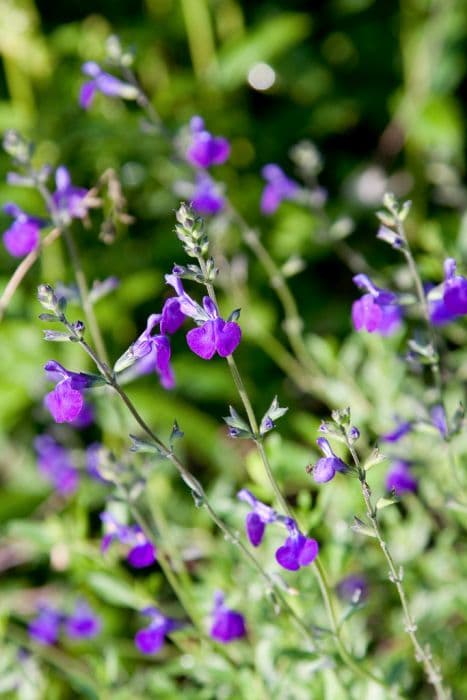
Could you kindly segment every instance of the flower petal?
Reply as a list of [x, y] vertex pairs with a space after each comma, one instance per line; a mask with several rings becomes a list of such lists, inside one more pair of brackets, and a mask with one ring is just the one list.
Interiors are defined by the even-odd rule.
[[314, 539], [309, 539], [307, 538], [304, 543], [300, 551], [299, 558], [299, 565], [304, 566], [308, 565], [313, 562], [318, 554], [319, 548], [318, 542]]
[[263, 539], [265, 530], [265, 524], [257, 514], [251, 511], [246, 517], [246, 531], [249, 539], [252, 545], [256, 547], [260, 545]]
[[223, 322], [222, 319], [217, 319], [215, 322], [222, 321], [222, 325], [217, 323], [217, 333], [216, 348], [218, 353], [222, 358], [232, 354], [240, 343], [242, 334], [240, 326], [234, 322]]
[[216, 321], [206, 321], [203, 325], [188, 332], [186, 338], [189, 348], [196, 354], [207, 361], [212, 358], [216, 351]]

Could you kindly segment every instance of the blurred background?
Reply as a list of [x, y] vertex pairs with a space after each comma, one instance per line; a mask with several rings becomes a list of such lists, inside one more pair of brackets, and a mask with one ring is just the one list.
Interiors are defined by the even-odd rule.
[[[221, 266], [222, 308], [226, 313], [241, 306], [244, 340], [236, 355], [259, 416], [266, 410], [275, 394], [291, 409], [268, 444], [279, 481], [323, 541], [334, 539], [327, 554], [334, 580], [361, 567], [341, 526], [360, 508], [356, 494], [340, 492], [337, 504], [328, 492], [314, 493], [304, 468], [314, 457], [315, 430], [330, 408], [351, 404], [368, 443], [391, 426], [394, 412], [409, 413], [417, 402], [409, 396], [413, 381], [398, 358], [403, 332], [388, 341], [351, 332], [350, 305], [357, 296], [351, 275], [369, 270], [383, 286], [411, 286], [398, 254], [375, 239], [377, 210], [386, 189], [414, 203], [407, 228], [425, 279], [438, 284], [445, 255], [467, 259], [467, 191], [464, 186], [467, 4], [461, 0], [328, 0], [324, 2], [212, 0], [70, 0], [60, 3], [44, 0], [2, 0], [0, 7], [0, 130], [16, 128], [36, 143], [35, 163], [67, 164], [75, 184], [90, 188], [109, 167], [117, 172], [134, 224], [118, 226], [112, 237], [102, 237], [102, 216], [93, 212], [89, 227], [74, 226], [88, 280], [117, 276], [121, 286], [95, 308], [111, 357], [116, 359], [144, 328], [148, 314], [158, 311], [166, 294], [163, 278], [175, 262], [187, 262], [172, 229], [180, 192], [193, 175], [176, 159], [165, 137], [144, 127], [138, 107], [99, 96], [88, 113], [77, 105], [84, 61], [104, 61], [106, 39], [113, 33], [135, 50], [134, 71], [168, 129], [178, 134], [194, 114], [202, 115], [210, 132], [229, 138], [233, 155], [216, 173], [241, 216], [260, 231], [263, 244], [278, 265], [297, 273], [289, 281], [303, 318], [306, 342], [325, 386], [308, 381], [305, 368], [289, 373], [272, 344], [274, 337], [287, 349], [282, 307], [272, 290], [265, 270], [244, 243], [240, 231], [222, 219], [209, 225]], [[112, 589], [110, 564], [99, 561], [99, 514], [107, 496], [106, 487], [86, 480], [71, 501], [57, 496], [37, 471], [32, 440], [46, 430], [73, 449], [77, 466], [85, 472], [84, 447], [97, 439], [118, 453], [127, 448], [126, 434], [135, 428], [104, 395], [94, 401], [98, 423], [79, 433], [68, 426], [52, 426], [41, 399], [50, 388], [43, 376], [42, 363], [53, 357], [72, 369], [91, 369], [76, 347], [44, 344], [35, 293], [38, 282], [74, 282], [60, 242], [45, 250], [16, 293], [1, 324], [0, 473], [0, 567], [3, 592], [0, 614], [14, 610], [19, 627], [45, 590], [77, 589], [106, 610], [107, 662], [98, 673], [104, 688], [121, 679], [117, 656], [131, 668], [130, 641], [119, 642], [127, 622], [116, 615], [112, 605], [134, 608], [147, 601], [147, 581], [122, 565], [118, 590]], [[149, 422], [166, 436], [175, 416], [186, 435], [179, 448], [225, 514], [241, 527], [241, 515], [231, 515], [231, 498], [237, 488], [252, 483], [260, 496], [271, 498], [254, 453], [244, 444], [229, 440], [220, 417], [238, 402], [226, 365], [219, 359], [207, 364], [188, 352], [183, 337], [174, 338], [175, 392], [163, 392], [155, 377], [137, 381], [129, 390]], [[409, 507], [387, 515], [395, 539], [408, 526], [397, 555], [431, 584], [417, 594], [417, 610], [433, 634], [444, 626], [436, 651], [453, 646], [447, 670], [454, 676], [462, 658], [457, 642], [461, 596], [455, 561], [446, 560], [446, 544], [428, 550], [433, 522], [413, 496]], [[319, 187], [324, 202], [315, 208], [286, 201], [272, 218], [260, 215], [261, 167], [276, 162], [293, 178], [300, 177], [293, 146], [303, 141], [312, 142], [315, 162], [311, 188]], [[174, 541], [185, 542], [188, 527], [195, 547], [209, 553], [217, 545], [203, 513], [193, 510], [190, 498], [164, 464], [150, 486], [166, 504], [164, 517], [174, 521]], [[369, 639], [391, 638], [394, 620], [378, 617], [377, 595], [387, 595], [376, 553], [364, 562], [373, 586], [371, 630], [360, 628], [362, 654]], [[44, 215], [44, 208], [34, 191], [7, 186], [8, 157], [0, 155], [0, 203], [14, 201], [31, 214]], [[466, 379], [465, 325], [445, 329], [461, 378]], [[217, 573], [199, 571], [200, 586], [211, 586], [211, 578], [229, 578], [231, 551], [222, 544]], [[3, 248], [0, 252], [0, 285], [3, 289], [16, 265]], [[70, 696], [54, 671], [46, 682], [47, 698]], [[157, 566], [149, 576], [152, 595], [164, 586]], [[415, 457], [432, 448], [430, 435], [412, 446]], [[425, 697], [421, 680], [413, 689], [414, 697]], [[436, 498], [436, 486], [427, 485], [426, 498]], [[93, 666], [93, 655], [85, 650], [81, 658]], [[453, 589], [439, 591], [445, 575]], [[401, 650], [392, 650], [394, 669]], [[458, 397], [454, 386], [450, 395], [452, 405]], [[385, 471], [374, 478], [381, 487]], [[4, 230], [10, 220], [0, 215]]]

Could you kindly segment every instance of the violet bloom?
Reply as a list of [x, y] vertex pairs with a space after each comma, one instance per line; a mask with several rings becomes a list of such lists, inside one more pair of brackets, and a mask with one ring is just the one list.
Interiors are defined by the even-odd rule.
[[49, 379], [53, 381], [58, 381], [54, 390], [46, 395], [44, 399], [44, 403], [57, 423], [72, 422], [78, 417], [84, 405], [84, 398], [82, 394], [83, 390], [92, 386], [95, 382], [95, 378], [84, 373], [77, 373], [67, 370], [56, 361], [48, 361], [44, 367]]
[[467, 314], [467, 278], [456, 274], [456, 261], [451, 258], [447, 258], [444, 264], [445, 278], [443, 296], [444, 305], [453, 318], [459, 316]]
[[88, 205], [86, 204], [87, 190], [83, 188], [74, 186], [71, 181], [71, 177], [67, 168], [63, 166], [59, 166], [56, 170], [55, 178], [56, 184], [56, 190], [52, 195], [52, 211], [57, 214], [63, 223], [68, 224], [73, 218], [82, 219], [87, 215]]
[[69, 452], [49, 435], [41, 435], [35, 439], [34, 444], [38, 458], [38, 466], [39, 470], [44, 477], [53, 484], [59, 493], [63, 495], [69, 495], [76, 491], [79, 481], [79, 475], [71, 460]]
[[82, 430], [90, 426], [94, 421], [94, 411], [93, 407], [89, 402], [85, 402], [81, 410], [76, 419], [72, 422], [72, 426], [78, 430]]
[[318, 554], [319, 548], [318, 542], [314, 539], [308, 538], [299, 531], [297, 524], [292, 518], [286, 518], [285, 526], [290, 533], [283, 546], [278, 548], [275, 555], [278, 563], [284, 568], [288, 570], [297, 570], [312, 563]]
[[388, 442], [392, 443], [397, 442], [401, 439], [412, 430], [412, 423], [408, 421], [401, 420], [397, 420], [395, 428], [387, 433], [383, 434], [381, 438], [384, 442]]
[[351, 574], [340, 580], [336, 587], [339, 597], [351, 603], [356, 604], [368, 597], [368, 585], [364, 576], [359, 574]]
[[439, 404], [432, 407], [430, 414], [433, 424], [437, 429], [443, 438], [446, 439], [448, 436], [448, 428], [446, 414], [444, 408], [441, 404]]
[[416, 478], [412, 474], [410, 470], [410, 465], [407, 461], [401, 460], [395, 460], [392, 464], [386, 475], [386, 487], [388, 491], [395, 491], [396, 495], [399, 496], [407, 492], [416, 492], [418, 485]]
[[173, 274], [166, 276], [166, 282], [175, 288], [180, 305], [180, 309], [184, 315], [192, 318], [201, 325], [188, 332], [186, 338], [189, 348], [196, 354], [207, 361], [217, 354], [222, 357], [226, 357], [234, 352], [241, 340], [241, 328], [235, 321], [224, 321], [219, 315], [218, 308], [212, 299], [206, 295], [203, 299], [203, 307], [197, 304], [185, 291], [180, 278]]
[[278, 513], [273, 509], [257, 499], [248, 489], [243, 489], [237, 493], [237, 498], [247, 503], [253, 510], [247, 514], [245, 522], [246, 531], [248, 538], [253, 546], [256, 547], [260, 545], [263, 539], [266, 525], [277, 521], [280, 517]]
[[150, 625], [136, 633], [134, 641], [136, 646], [141, 653], [146, 654], [155, 654], [159, 652], [163, 645], [165, 640], [165, 636], [174, 630], [180, 628], [180, 623], [170, 618], [166, 617], [155, 607], [149, 607], [141, 611], [143, 615], [150, 617]]
[[66, 617], [65, 622], [65, 634], [72, 639], [89, 639], [98, 635], [101, 630], [101, 622], [99, 617], [95, 614], [87, 603], [83, 601], [78, 601], [72, 615]]
[[60, 613], [52, 607], [44, 606], [39, 609], [39, 615], [28, 624], [28, 633], [32, 640], [43, 645], [51, 645], [56, 643], [58, 639], [62, 617]]
[[246, 636], [246, 627], [244, 618], [242, 614], [227, 607], [224, 602], [224, 595], [220, 592], [216, 592], [214, 598], [213, 620], [209, 635], [215, 640], [221, 643], [226, 644], [238, 639]]
[[128, 546], [127, 561], [134, 568], [144, 568], [152, 565], [156, 560], [156, 549], [152, 543], [147, 539], [141, 528], [137, 525], [130, 526], [119, 523], [111, 513], [107, 512], [103, 512], [100, 516], [105, 528], [105, 534], [102, 541], [101, 548], [103, 552], [107, 551], [111, 543], [116, 540]]
[[313, 477], [316, 483], [324, 483], [329, 481], [334, 478], [336, 472], [346, 473], [349, 469], [348, 466], [336, 455], [334, 453], [327, 439], [320, 436], [316, 441], [319, 448], [324, 456], [318, 460], [313, 469]]
[[[171, 389], [175, 383], [172, 369], [170, 364], [171, 352], [170, 340], [166, 334], [175, 332], [183, 322], [186, 317], [181, 312], [177, 299], [172, 298], [166, 301], [162, 310], [162, 314], [152, 314], [148, 317], [146, 329], [120, 358], [115, 365], [114, 370], [119, 373], [137, 362], [135, 369], [138, 375], [156, 371], [164, 388]], [[152, 333], [156, 325], [160, 325], [161, 333], [153, 335]]]
[[186, 157], [189, 162], [196, 167], [204, 168], [208, 168], [214, 165], [219, 165], [225, 162], [229, 158], [230, 152], [230, 146], [227, 140], [222, 137], [214, 137], [205, 128], [204, 120], [200, 116], [196, 116], [191, 119], [190, 126], [192, 137], [192, 141], [186, 152]]
[[114, 76], [106, 72], [96, 63], [91, 60], [83, 64], [82, 69], [83, 74], [88, 76], [92, 79], [84, 83], [80, 89], [79, 104], [84, 109], [88, 109], [92, 103], [96, 92], [99, 92], [106, 96], [132, 100], [136, 99], [139, 94], [139, 90], [134, 86], [118, 79]]
[[262, 194], [260, 208], [263, 214], [269, 215], [275, 212], [283, 200], [293, 200], [299, 189], [298, 183], [287, 177], [281, 168], [275, 164], [268, 164], [262, 168], [262, 175], [267, 183], [264, 188]]
[[223, 210], [225, 205], [225, 200], [220, 186], [206, 174], [201, 174], [197, 176], [194, 192], [191, 199], [191, 203], [196, 212], [203, 216], [208, 216], [217, 214]]
[[38, 247], [40, 240], [40, 229], [45, 223], [39, 218], [29, 216], [13, 203], [8, 203], [3, 208], [6, 214], [16, 218], [10, 227], [4, 232], [3, 237], [4, 245], [9, 254], [15, 257], [22, 257], [27, 255]]
[[397, 331], [401, 324], [402, 315], [400, 309], [397, 305], [397, 297], [393, 292], [377, 287], [366, 274], [360, 274], [353, 277], [354, 283], [361, 289], [365, 290], [367, 293], [362, 296], [360, 300], [355, 301], [352, 306], [352, 320], [356, 331], [365, 330], [370, 333], [377, 332], [384, 336], [390, 335]]

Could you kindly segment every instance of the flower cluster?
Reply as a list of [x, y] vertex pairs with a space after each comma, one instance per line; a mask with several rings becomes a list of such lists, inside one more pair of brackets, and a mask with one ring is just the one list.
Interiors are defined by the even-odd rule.
[[283, 545], [276, 550], [276, 561], [284, 568], [290, 570], [297, 570], [313, 562], [320, 550], [316, 540], [308, 538], [301, 533], [295, 520], [289, 517], [281, 515], [273, 509], [260, 501], [247, 489], [242, 489], [237, 495], [238, 499], [247, 503], [253, 509], [246, 517], [246, 533], [252, 545], [256, 547], [260, 545], [263, 539], [266, 527], [270, 523], [277, 522], [286, 528], [288, 535]]
[[104, 553], [114, 541], [118, 541], [130, 548], [127, 553], [127, 560], [130, 565], [135, 568], [144, 568], [152, 565], [156, 560], [157, 553], [154, 545], [146, 537], [139, 525], [125, 525], [120, 523], [110, 512], [105, 511], [99, 515], [104, 525], [105, 533], [100, 547]]
[[[141, 374], [154, 370], [159, 374], [162, 386], [170, 390], [174, 385], [174, 377], [170, 364], [171, 350], [169, 336], [178, 330], [186, 318], [192, 318], [199, 326], [187, 332], [186, 338], [189, 348], [202, 359], [209, 360], [217, 353], [220, 357], [226, 357], [234, 352], [241, 340], [241, 328], [235, 321], [230, 320], [226, 321], [220, 317], [219, 311], [213, 300], [206, 295], [203, 299], [203, 307], [194, 301], [184, 289], [182, 281], [175, 273], [166, 276], [166, 282], [175, 289], [177, 296], [167, 299], [160, 314], [152, 314], [148, 319], [146, 329], [115, 364], [114, 371], [119, 372], [137, 362], [137, 372]], [[151, 334], [158, 324], [161, 332], [155, 335]]]
[[185, 155], [188, 162], [197, 169], [196, 182], [192, 200], [192, 204], [196, 211], [203, 215], [213, 215], [219, 213], [225, 207], [225, 200], [223, 196], [222, 189], [210, 176], [205, 169], [222, 164], [230, 157], [230, 143], [223, 137], [213, 136], [205, 127], [204, 120], [198, 116], [194, 116], [190, 123], [191, 139]]
[[62, 630], [67, 637], [73, 640], [88, 639], [95, 637], [101, 631], [101, 622], [99, 618], [85, 601], [78, 601], [72, 614], [68, 615], [59, 610], [49, 606], [41, 606], [37, 616], [29, 623], [28, 630], [29, 635], [33, 641], [43, 645], [54, 645], [58, 640]]
[[69, 495], [76, 491], [79, 481], [78, 471], [73, 464], [68, 450], [58, 443], [50, 435], [40, 435], [35, 439], [34, 444], [37, 453], [39, 470], [46, 479], [51, 482], [58, 492], [63, 495]]
[[175, 298], [179, 302], [180, 311], [187, 317], [192, 318], [199, 326], [189, 331], [186, 337], [188, 345], [193, 352], [205, 360], [211, 359], [216, 353], [222, 357], [226, 357], [234, 352], [241, 340], [241, 328], [235, 321], [225, 320], [220, 317], [218, 308], [212, 299], [206, 295], [203, 299], [203, 307], [196, 303], [183, 288], [182, 280], [174, 273], [166, 276], [166, 282], [174, 288], [177, 294]]

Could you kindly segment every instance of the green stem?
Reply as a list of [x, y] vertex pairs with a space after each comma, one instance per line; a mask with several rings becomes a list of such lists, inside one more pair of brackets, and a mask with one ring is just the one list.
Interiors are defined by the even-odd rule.
[[359, 475], [362, 491], [367, 510], [367, 515], [371, 523], [374, 532], [389, 568], [389, 580], [395, 585], [399, 598], [403, 613], [405, 625], [405, 630], [411, 641], [414, 651], [415, 660], [423, 665], [428, 682], [433, 686], [437, 700], [448, 700], [451, 696], [449, 689], [443, 687], [443, 679], [440, 669], [434, 664], [429, 646], [422, 647], [416, 635], [417, 626], [410, 612], [406, 595], [402, 584], [403, 576], [402, 569], [398, 572], [387, 543], [381, 531], [377, 518], [377, 510], [372, 504], [370, 488], [366, 480], [366, 471], [361, 467], [359, 458], [354, 448], [346, 438], [347, 445]]
[[50, 213], [56, 227], [62, 231], [62, 235], [66, 243], [71, 263], [75, 276], [79, 291], [81, 301], [90, 333], [99, 355], [108, 365], [108, 358], [105, 346], [89, 295], [89, 291], [86, 279], [78, 251], [76, 246], [69, 226], [64, 226], [59, 220], [56, 214], [56, 209], [51, 194], [45, 185], [38, 177], [36, 172], [31, 169], [30, 173], [34, 180], [38, 191], [41, 195]]
[[[424, 290], [423, 283], [407, 238], [403, 222], [396, 214], [395, 216], [397, 231], [400, 237], [403, 241], [402, 251], [406, 260], [414, 285], [428, 333], [432, 350], [432, 355], [430, 359], [430, 367], [434, 383], [438, 396], [438, 402], [442, 407], [447, 420], [448, 413], [446, 407], [445, 395], [436, 336], [431, 322], [428, 301]], [[454, 478], [461, 488], [464, 488], [463, 484], [459, 481], [459, 477], [457, 472], [455, 455], [452, 449], [449, 434], [443, 438], [447, 448], [448, 463]]]
[[[283, 512], [297, 522], [293, 512], [284, 497], [274, 475], [264, 447], [264, 441], [260, 434], [257, 420], [247, 391], [233, 356], [229, 354], [227, 361], [235, 384], [246, 412], [257, 449], [266, 473], [277, 500]], [[331, 626], [339, 654], [346, 665], [359, 675], [386, 687], [386, 683], [358, 665], [347, 651], [343, 642], [334, 607], [332, 597], [323, 563], [317, 557], [313, 563], [313, 571], [317, 580]], [[199, 255], [198, 260], [205, 281], [205, 285], [209, 295], [217, 307], [217, 298], [212, 284], [208, 281], [205, 260]]]
[[203, 505], [213, 521], [221, 530], [229, 541], [237, 545], [242, 552], [261, 575], [283, 607], [301, 628], [314, 645], [312, 632], [290, 606], [278, 588], [276, 583], [255, 557], [245, 546], [228, 526], [221, 519], [211, 505], [203, 488], [198, 480], [189, 472], [178, 458], [155, 434], [140, 415], [131, 400], [118, 383], [115, 377], [106, 364], [101, 361], [94, 351], [88, 344], [73, 328], [63, 315], [62, 322], [87, 354], [93, 361], [110, 386], [112, 386], [143, 431], [154, 443], [165, 457], [174, 465], [184, 482]]

